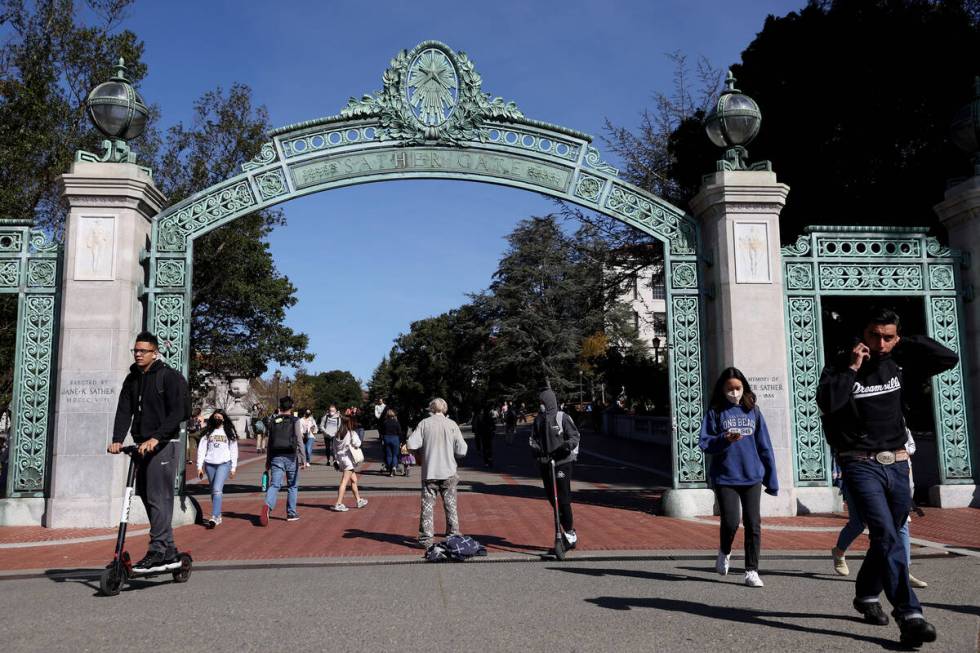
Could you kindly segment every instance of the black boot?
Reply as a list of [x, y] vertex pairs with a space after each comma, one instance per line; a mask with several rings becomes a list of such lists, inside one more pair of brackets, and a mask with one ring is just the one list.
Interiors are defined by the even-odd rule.
[[873, 625], [879, 625], [883, 626], [888, 624], [889, 620], [882, 608], [880, 602], [876, 601], [870, 602], [864, 602], [854, 599], [853, 604], [854, 608], [863, 615], [864, 621]]
[[929, 642], [934, 642], [938, 636], [934, 626], [921, 617], [915, 617], [906, 619], [898, 619], [900, 630], [900, 640], [901, 644], [911, 646], [917, 646]]

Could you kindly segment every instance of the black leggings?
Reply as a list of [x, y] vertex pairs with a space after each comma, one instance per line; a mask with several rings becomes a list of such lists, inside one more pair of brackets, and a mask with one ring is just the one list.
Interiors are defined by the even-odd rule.
[[731, 553], [733, 540], [738, 529], [740, 508], [744, 525], [745, 571], [757, 570], [761, 545], [761, 520], [760, 515], [761, 483], [750, 486], [716, 486], [715, 490], [721, 512], [720, 543], [721, 552], [727, 554]]
[[[574, 530], [573, 516], [571, 502], [571, 490], [570, 486], [572, 474], [573, 462], [556, 465], [556, 471], [559, 518], [563, 530], [568, 531]], [[554, 506], [554, 490], [552, 489], [550, 463], [539, 464], [539, 467], [548, 501]]]

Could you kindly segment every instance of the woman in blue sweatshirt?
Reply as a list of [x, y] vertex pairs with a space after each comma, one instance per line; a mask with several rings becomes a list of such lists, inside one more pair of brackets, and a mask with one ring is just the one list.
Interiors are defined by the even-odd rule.
[[710, 477], [715, 490], [721, 514], [720, 545], [716, 568], [719, 574], [727, 576], [733, 540], [738, 529], [740, 506], [745, 526], [745, 584], [751, 587], [762, 587], [763, 583], [757, 574], [761, 540], [760, 500], [763, 485], [767, 494], [775, 496], [779, 492], [772, 446], [764, 418], [756, 404], [756, 398], [747, 380], [740, 370], [731, 366], [722, 372], [714, 388], [709, 409], [703, 419], [699, 447], [711, 455]]

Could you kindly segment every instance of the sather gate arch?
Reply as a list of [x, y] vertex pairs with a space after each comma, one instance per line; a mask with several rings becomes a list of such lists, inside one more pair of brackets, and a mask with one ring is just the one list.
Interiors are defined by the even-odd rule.
[[194, 240], [246, 214], [304, 195], [357, 184], [402, 179], [452, 179], [490, 183], [534, 191], [609, 215], [663, 242], [667, 273], [668, 355], [672, 405], [674, 487], [705, 487], [705, 458], [697, 445], [704, 395], [701, 339], [703, 300], [698, 258], [700, 235], [697, 222], [684, 211], [619, 178], [616, 169], [604, 162], [587, 134], [526, 118], [515, 104], [483, 93], [480, 77], [468, 57], [439, 42], [429, 41], [397, 54], [384, 74], [382, 91], [350, 101], [340, 114], [274, 130], [255, 158], [242, 166], [243, 172], [160, 212], [153, 220], [150, 245], [143, 255], [149, 284], [141, 291], [147, 307], [146, 326], [162, 340], [162, 350], [171, 365], [188, 372]]

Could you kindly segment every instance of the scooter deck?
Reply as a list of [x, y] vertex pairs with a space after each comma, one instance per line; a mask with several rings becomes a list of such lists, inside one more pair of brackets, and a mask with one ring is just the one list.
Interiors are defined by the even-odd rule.
[[144, 576], [178, 570], [182, 567], [182, 561], [179, 559], [173, 562], [160, 565], [145, 569], [139, 569], [135, 567], [131, 568], [129, 572], [130, 576]]

